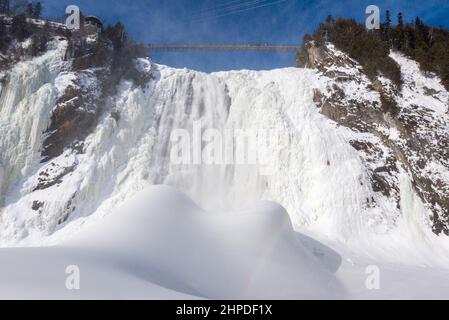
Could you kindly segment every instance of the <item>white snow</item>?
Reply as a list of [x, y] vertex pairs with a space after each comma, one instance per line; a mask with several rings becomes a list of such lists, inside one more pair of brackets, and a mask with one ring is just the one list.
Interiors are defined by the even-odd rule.
[[0, 188], [0, 204], [2, 206], [4, 194], [13, 185], [23, 178], [31, 174], [39, 160], [39, 149], [42, 144], [42, 132], [47, 128], [50, 117], [50, 111], [53, 107], [57, 94], [55, 88], [52, 84], [57, 77], [64, 63], [63, 59], [67, 43], [62, 40], [55, 49], [47, 52], [43, 55], [32, 60], [18, 63], [11, 72], [7, 84], [1, 89], [0, 104], [0, 169], [3, 173]]
[[402, 78], [404, 83], [402, 89], [402, 99], [399, 103], [405, 107], [414, 105], [429, 109], [441, 115], [446, 113], [448, 111], [449, 101], [449, 94], [445, 89], [439, 78], [433, 74], [424, 74], [420, 69], [418, 63], [406, 57], [400, 53], [392, 51], [389, 56], [396, 61], [401, 67]]
[[55, 80], [55, 86], [58, 92], [59, 96], [61, 96], [65, 91], [67, 87], [71, 86], [75, 86], [74, 82], [77, 78], [77, 74], [73, 72], [61, 72]]
[[[2, 263], [0, 267], [0, 298], [119, 298], [187, 298], [191, 297], [208, 298], [327, 298], [336, 297], [342, 290], [338, 280], [302, 245], [299, 235], [294, 232], [284, 209], [275, 203], [261, 202], [248, 209], [233, 213], [215, 214], [205, 212], [195, 206], [188, 197], [168, 187], [152, 187], [141, 192], [118, 210], [105, 218], [103, 222], [86, 228], [74, 238], [55, 247], [28, 249], [3, 249], [0, 253]], [[65, 270], [68, 265], [80, 266], [81, 290], [73, 292], [65, 289]], [[26, 286], [18, 288], [18, 282]], [[12, 264], [19, 266], [10, 270]]]
[[[185, 195], [172, 188], [161, 186], [152, 186], [140, 192], [98, 223], [87, 226], [72, 239], [51, 247], [1, 249], [0, 254], [0, 298], [5, 299], [215, 299], [343, 299], [364, 298], [444, 298], [449, 296], [449, 271], [388, 264], [379, 265], [381, 290], [368, 290], [365, 284], [367, 276], [364, 270], [374, 262], [351, 256], [344, 261], [338, 253], [309, 237], [294, 231], [289, 218], [284, 209], [275, 203], [259, 202], [239, 211], [222, 213], [205, 212], [199, 208]], [[66, 286], [67, 279], [71, 276], [69, 266], [77, 268], [79, 276], [79, 290], [69, 290]]]

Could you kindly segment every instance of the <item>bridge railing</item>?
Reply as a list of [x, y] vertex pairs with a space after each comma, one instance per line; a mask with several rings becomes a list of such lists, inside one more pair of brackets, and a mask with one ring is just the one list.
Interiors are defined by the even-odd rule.
[[207, 45], [203, 44], [191, 45], [190, 44], [184, 45], [176, 45], [154, 44], [150, 44], [146, 47], [151, 51], [173, 51], [204, 50], [215, 51], [217, 50], [226, 51], [276, 51], [292, 52], [298, 50], [298, 46], [286, 45], [251, 44], [247, 45]]

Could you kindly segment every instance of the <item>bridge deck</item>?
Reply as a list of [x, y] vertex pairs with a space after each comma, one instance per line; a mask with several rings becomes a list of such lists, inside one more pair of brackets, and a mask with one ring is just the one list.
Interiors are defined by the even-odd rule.
[[151, 51], [179, 51], [196, 50], [215, 51], [219, 50], [224, 51], [282, 51], [286, 52], [293, 51], [297, 51], [299, 47], [287, 45], [159, 45], [151, 44], [146, 47]]

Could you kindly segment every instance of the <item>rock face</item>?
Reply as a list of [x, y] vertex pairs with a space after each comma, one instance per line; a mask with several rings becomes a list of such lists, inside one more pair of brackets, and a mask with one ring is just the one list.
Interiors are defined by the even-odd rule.
[[[87, 34], [82, 31], [70, 33], [63, 25], [35, 20], [26, 22], [31, 35], [23, 40], [15, 38], [9, 26], [5, 29], [8, 47], [0, 51], [0, 211], [3, 230], [9, 230], [20, 238], [26, 236], [28, 231], [23, 234], [17, 233], [19, 226], [8, 222], [8, 211], [20, 199], [31, 197], [25, 200], [26, 206], [18, 205], [12, 220], [34, 221], [21, 229], [37, 228], [42, 230], [46, 229], [51, 220], [50, 229], [54, 230], [60, 223], [64, 222], [75, 209], [72, 200], [77, 193], [76, 187], [53, 198], [52, 193], [78, 169], [80, 163], [76, 156], [85, 154], [85, 140], [95, 129], [100, 118], [116, 116], [114, 96], [118, 86], [125, 78], [123, 71], [113, 65], [117, 59], [126, 64], [127, 79], [133, 80], [133, 75], [139, 75], [137, 83], [148, 82], [152, 75], [148, 72], [137, 70], [139, 66], [135, 60], [133, 43], [120, 43], [122, 51], [117, 50], [110, 39], [114, 29], [108, 33]], [[36, 44], [42, 45], [40, 51], [35, 50]], [[12, 238], [3, 232], [6, 237]]]
[[402, 170], [411, 178], [414, 189], [430, 212], [430, 219], [434, 233], [449, 235], [449, 156], [448, 152], [449, 138], [449, 94], [436, 76], [422, 72], [417, 63], [398, 53], [392, 51], [390, 56], [399, 65], [402, 75], [402, 83], [399, 87], [379, 73], [377, 79], [371, 80], [364, 74], [364, 70], [357, 62], [338, 50], [330, 43], [319, 47], [312, 41], [305, 44], [297, 60], [298, 66], [316, 70], [326, 82], [326, 86], [315, 91], [314, 100], [321, 113], [341, 126], [348, 128], [360, 138], [351, 140], [351, 145], [357, 150], [369, 169], [373, 190], [381, 193], [400, 208], [399, 175]]

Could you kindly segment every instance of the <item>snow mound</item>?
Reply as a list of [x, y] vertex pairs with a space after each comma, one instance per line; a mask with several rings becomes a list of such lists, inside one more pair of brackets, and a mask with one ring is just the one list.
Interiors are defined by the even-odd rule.
[[[333, 298], [344, 295], [340, 285], [323, 261], [333, 264], [338, 263], [339, 256], [326, 255], [325, 259], [318, 260], [303, 244], [298, 234], [294, 232], [287, 213], [281, 206], [270, 202], [259, 202], [250, 208], [241, 211], [215, 214], [206, 212], [198, 207], [185, 195], [169, 187], [153, 186], [144, 190], [99, 222], [92, 223], [70, 240], [55, 247], [40, 248], [4, 249], [0, 251], [1, 264], [0, 269], [0, 298], [162, 298], [277, 298]], [[69, 291], [65, 287], [65, 270], [70, 264], [80, 267], [80, 290]]]

